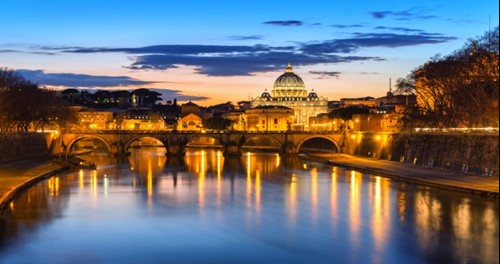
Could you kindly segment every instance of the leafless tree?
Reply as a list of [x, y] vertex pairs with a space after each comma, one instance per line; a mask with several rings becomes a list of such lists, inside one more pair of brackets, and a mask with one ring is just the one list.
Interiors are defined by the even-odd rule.
[[61, 125], [66, 122], [74, 120], [74, 115], [70, 109], [57, 97], [55, 92], [47, 89], [42, 89], [37, 85], [27, 80], [12, 69], [0, 68], [0, 132], [27, 132], [30, 128], [35, 129], [42, 128], [50, 122], [55, 122]]
[[499, 77], [498, 26], [497, 28], [476, 39], [471, 39], [460, 49], [447, 56], [435, 56], [404, 78], [398, 79], [396, 83], [396, 92], [402, 94], [416, 93], [418, 107], [414, 108], [412, 113], [408, 116], [412, 124], [425, 125], [435, 127], [455, 127], [459, 126], [474, 127], [498, 126]]

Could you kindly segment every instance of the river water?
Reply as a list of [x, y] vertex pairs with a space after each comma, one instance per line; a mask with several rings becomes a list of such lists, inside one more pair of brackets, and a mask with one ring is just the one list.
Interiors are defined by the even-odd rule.
[[275, 154], [247, 153], [239, 158], [225, 158], [217, 150], [191, 150], [183, 159], [167, 158], [157, 149], [136, 150], [127, 159], [116, 159], [103, 154], [92, 154], [84, 158], [96, 163], [99, 169], [72, 172], [50, 178], [34, 186], [12, 203], [0, 225], [0, 263], [460, 263], [499, 263], [499, 202], [470, 195], [410, 184], [300, 159], [284, 159]]

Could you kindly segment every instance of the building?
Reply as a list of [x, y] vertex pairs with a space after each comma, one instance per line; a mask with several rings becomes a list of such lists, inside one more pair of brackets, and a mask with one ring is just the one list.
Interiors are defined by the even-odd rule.
[[377, 98], [375, 100], [375, 105], [379, 107], [387, 106], [388, 105], [392, 106], [396, 105], [405, 106], [414, 105], [416, 102], [416, 96], [414, 95], [395, 95], [390, 91], [389, 91], [386, 96]]
[[309, 131], [336, 131], [340, 130], [340, 126], [345, 122], [341, 119], [337, 118], [329, 118], [328, 114], [324, 113], [326, 114], [321, 114], [317, 116], [309, 118]]
[[381, 113], [359, 114], [353, 114], [353, 131], [374, 132], [399, 132], [401, 128], [399, 120], [400, 120], [401, 115], [394, 112], [388, 113]]
[[109, 129], [113, 121], [113, 112], [104, 110], [96, 110], [87, 109], [77, 112], [78, 126], [79, 129], [87, 129], [98, 130]]
[[374, 97], [367, 96], [369, 97], [353, 98], [341, 98], [340, 101], [340, 108], [344, 108], [356, 106], [359, 107], [374, 107], [376, 106], [376, 102]]
[[200, 108], [197, 104], [193, 103], [191, 101], [187, 103], [181, 105], [180, 110], [181, 110], [181, 114], [184, 116], [191, 113], [199, 116], [200, 114]]
[[119, 128], [127, 130], [161, 130], [165, 129], [165, 124], [164, 120], [161, 115], [148, 109], [133, 109], [121, 114], [118, 118], [116, 122], [120, 123]]
[[231, 125], [230, 130], [246, 131], [246, 121], [247, 123], [245, 111], [241, 110], [237, 110], [235, 111], [229, 112], [222, 115], [222, 118], [226, 119], [231, 121]]
[[326, 98], [320, 97], [313, 91], [308, 94], [303, 81], [299, 76], [293, 73], [292, 65], [288, 64], [284, 73], [275, 80], [271, 94], [266, 91], [259, 97], [254, 98], [251, 102], [252, 108], [264, 106], [278, 106], [292, 109], [294, 114], [293, 119], [291, 122], [291, 129], [296, 130], [309, 130], [309, 118], [319, 114], [328, 112], [328, 101]]
[[294, 110], [288, 107], [282, 106], [258, 106], [251, 109], [245, 110], [246, 124], [242, 126], [245, 127], [247, 131], [283, 131], [290, 130], [294, 119]]
[[189, 113], [180, 119], [177, 124], [177, 130], [182, 131], [199, 131], [203, 130], [202, 118], [199, 116], [193, 113]]

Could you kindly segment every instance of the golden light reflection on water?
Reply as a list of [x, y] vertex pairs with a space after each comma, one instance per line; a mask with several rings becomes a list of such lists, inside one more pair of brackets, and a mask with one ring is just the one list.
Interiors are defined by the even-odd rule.
[[390, 204], [389, 183], [388, 179], [383, 178], [379, 176], [375, 176], [375, 190], [373, 194], [373, 206], [374, 204], [372, 219], [372, 230], [373, 236], [375, 243], [375, 247], [377, 251], [381, 251], [385, 245], [388, 232], [390, 234], [390, 224], [388, 224], [390, 221]]
[[311, 216], [313, 221], [316, 221], [318, 216], [318, 172], [316, 167], [312, 167], [310, 171], [311, 177]]
[[147, 168], [147, 190], [148, 202], [147, 200], [148, 207], [150, 207], [152, 206], [153, 188], [153, 172], [152, 159], [148, 159], [147, 164], [148, 164]]
[[198, 204], [201, 209], [205, 206], [205, 184], [206, 170], [205, 172], [206, 164], [206, 159], [205, 157], [206, 153], [205, 151], [201, 151], [201, 157], [200, 164], [201, 170], [199, 171], [198, 180]]
[[[251, 175], [249, 170], [247, 170], [246, 185], [246, 206], [247, 208], [251, 208], [251, 204], [252, 204], [251, 200], [252, 194], [252, 182]], [[249, 169], [251, 167], [249, 166], [248, 166]], [[249, 160], [249, 156], [248, 159], [246, 160]], [[248, 164], [250, 165], [250, 163]]]
[[217, 178], [216, 197], [216, 202], [219, 207], [222, 203], [222, 157], [221, 159], [222, 154], [221, 151], [217, 151]]
[[430, 196], [430, 192], [417, 192], [415, 199], [415, 218], [418, 240], [421, 248], [425, 248], [432, 247], [432, 237], [435, 232], [441, 229], [441, 203], [437, 200]]
[[49, 192], [50, 195], [55, 197], [59, 196], [59, 177], [56, 176], [51, 178], [47, 181]]
[[98, 185], [97, 172], [96, 170], [92, 170], [90, 176], [90, 184], [91, 188], [92, 196], [95, 202], [97, 200], [98, 192]]
[[360, 202], [361, 196], [360, 190], [361, 182], [361, 174], [355, 171], [350, 171], [350, 197], [349, 212], [349, 216], [350, 230], [351, 234], [350, 238], [353, 246], [358, 246], [357, 239], [358, 241], [359, 232], [362, 224], [360, 212], [361, 210], [360, 206], [361, 206]]
[[338, 218], [338, 213], [337, 190], [337, 167], [333, 167], [332, 170], [331, 177], [330, 196], [330, 201], [332, 223], [336, 223]]
[[167, 159], [164, 154], [165, 149], [161, 147], [146, 147], [142, 148], [131, 150], [131, 154], [128, 159], [130, 166], [130, 170], [137, 176], [132, 179], [132, 188], [145, 188], [147, 195], [147, 205], [150, 209], [153, 205], [153, 198], [155, 195], [155, 178], [161, 174], [166, 163]]
[[257, 216], [260, 216], [261, 204], [261, 174], [259, 170], [256, 171], [255, 180], [255, 208]]
[[398, 210], [399, 218], [400, 222], [405, 222], [406, 220], [406, 211], [407, 207], [406, 202], [406, 194], [403, 192], [400, 191], [397, 193], [398, 197]]
[[250, 179], [251, 175], [252, 166], [251, 165], [251, 153], [248, 152], [247, 154], [246, 163], [246, 171], [247, 179]]
[[498, 255], [495, 254], [495, 252], [498, 252], [498, 235], [496, 238], [490, 234], [498, 233], [498, 223], [499, 225], [498, 219], [495, 214], [495, 212], [491, 205], [485, 209], [482, 217], [479, 217], [477, 221], [479, 221], [481, 227], [483, 228], [481, 233], [479, 236], [482, 242], [481, 252], [485, 257], [486, 260], [492, 260], [488, 262], [493, 262], [494, 260], [498, 260]]
[[82, 189], [84, 188], [84, 172], [81, 168], [78, 173], [79, 179], [79, 188]]
[[297, 177], [294, 173], [293, 175], [292, 173], [291, 180], [289, 187], [289, 200], [288, 211], [287, 209], [288, 215], [289, 223], [293, 225], [296, 223], [297, 215]]

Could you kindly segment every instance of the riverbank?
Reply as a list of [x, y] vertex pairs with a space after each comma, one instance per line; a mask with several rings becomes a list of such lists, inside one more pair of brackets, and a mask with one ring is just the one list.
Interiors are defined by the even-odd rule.
[[470, 193], [493, 198], [498, 199], [499, 195], [499, 178], [491, 177], [485, 177], [459, 173], [442, 169], [429, 168], [391, 161], [370, 158], [366, 158], [337, 153], [335, 154], [319, 154], [309, 155], [310, 157], [327, 163], [334, 166], [342, 167], [368, 173], [387, 177], [403, 181], [441, 188]]
[[7, 208], [12, 201], [19, 194], [36, 183], [66, 169], [66, 166], [49, 158], [37, 158], [35, 159], [24, 160], [7, 163], [0, 163], [0, 212]]

